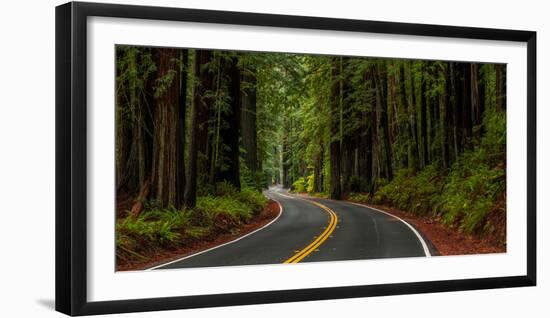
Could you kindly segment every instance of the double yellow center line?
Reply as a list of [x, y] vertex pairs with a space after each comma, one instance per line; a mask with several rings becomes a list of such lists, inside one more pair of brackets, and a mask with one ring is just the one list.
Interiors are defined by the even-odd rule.
[[334, 211], [326, 206], [317, 202], [306, 200], [307, 201], [318, 206], [330, 215], [330, 220], [328, 225], [321, 235], [316, 238], [316, 239], [303, 249], [298, 252], [293, 256], [284, 262], [285, 264], [296, 263], [300, 262], [304, 258], [308, 255], [316, 250], [323, 242], [327, 240], [335, 229], [338, 221], [338, 217]]

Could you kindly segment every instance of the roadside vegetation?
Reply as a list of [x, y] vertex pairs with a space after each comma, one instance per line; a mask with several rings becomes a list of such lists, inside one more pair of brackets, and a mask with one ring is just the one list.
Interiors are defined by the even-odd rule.
[[258, 191], [251, 188], [244, 188], [239, 191], [229, 184], [225, 183], [220, 183], [216, 185], [214, 193], [197, 197], [197, 205], [191, 209], [177, 209], [173, 207], [164, 208], [157, 205], [152, 201], [146, 203], [142, 212], [137, 217], [126, 211], [126, 216], [119, 218], [116, 223], [117, 263], [126, 263], [146, 260], [157, 253], [168, 250], [181, 248], [194, 242], [215, 239], [218, 235], [226, 233], [238, 233], [240, 227], [262, 212], [268, 202], [267, 198]]
[[428, 216], [450, 227], [454, 227], [465, 233], [493, 237], [496, 244], [503, 246], [506, 242], [505, 221], [505, 197], [506, 187], [505, 152], [506, 148], [505, 137], [505, 118], [503, 113], [488, 114], [485, 120], [487, 129], [480, 146], [461, 155], [458, 159], [450, 168], [448, 172], [439, 168], [435, 165], [430, 165], [417, 172], [407, 169], [400, 169], [392, 181], [383, 185], [372, 195], [368, 193], [350, 193], [348, 200], [359, 202], [386, 205], [421, 216]]
[[[381, 205], [398, 209], [420, 217], [427, 217], [465, 233], [489, 238], [493, 244], [502, 247], [506, 245], [505, 195], [506, 189], [506, 163], [505, 113], [488, 113], [484, 121], [486, 130], [479, 147], [461, 154], [455, 163], [446, 171], [436, 164], [432, 164], [419, 171], [407, 168], [400, 169], [389, 183], [384, 179], [379, 179], [379, 187], [373, 192], [350, 192], [345, 198], [351, 201], [368, 204]], [[300, 178], [291, 185], [294, 192], [303, 193], [319, 197], [328, 197], [328, 193], [318, 193], [313, 191], [314, 175], [304, 178]]]

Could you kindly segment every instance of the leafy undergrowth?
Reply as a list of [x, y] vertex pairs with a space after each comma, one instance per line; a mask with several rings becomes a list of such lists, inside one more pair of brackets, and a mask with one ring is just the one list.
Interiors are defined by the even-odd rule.
[[399, 170], [392, 181], [378, 189], [372, 196], [368, 194], [354, 193], [349, 194], [349, 200], [359, 202], [386, 205], [423, 217], [429, 217], [449, 227], [457, 229], [467, 234], [473, 234], [490, 238], [494, 244], [502, 246], [506, 245], [506, 206], [505, 121], [504, 115], [496, 114], [485, 119], [487, 128], [480, 145], [472, 150], [467, 151], [458, 158], [448, 171], [438, 168], [436, 164], [430, 165], [417, 172], [407, 169]]
[[299, 177], [292, 185], [292, 192], [299, 193], [305, 193], [307, 188], [308, 188], [308, 184], [304, 178], [303, 177]]
[[197, 206], [192, 209], [158, 208], [150, 201], [143, 212], [137, 217], [128, 216], [117, 220], [116, 229], [117, 263], [123, 263], [147, 260], [152, 255], [160, 251], [177, 249], [189, 244], [198, 240], [210, 240], [223, 233], [232, 233], [262, 211], [269, 201], [258, 191], [246, 187], [240, 191], [227, 184], [222, 183], [216, 186], [215, 193], [197, 198]]
[[328, 198], [328, 193], [322, 192], [315, 192], [314, 190], [314, 186], [315, 178], [313, 174], [306, 177], [307, 178], [302, 177], [298, 178], [292, 185], [291, 189], [289, 190], [293, 193], [302, 194], [308, 194], [308, 195], [320, 198]]
[[311, 193], [308, 193], [308, 195], [314, 197], [327, 199], [329, 198], [329, 194], [324, 192], [315, 192]]

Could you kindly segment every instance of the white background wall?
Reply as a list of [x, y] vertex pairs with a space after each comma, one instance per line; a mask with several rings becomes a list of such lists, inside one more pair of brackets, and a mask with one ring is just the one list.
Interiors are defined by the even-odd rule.
[[[63, 1], [7, 1], [0, 12], [1, 34], [0, 66], [0, 317], [59, 317], [64, 316], [53, 311], [54, 297], [54, 39], [54, 7]], [[546, 142], [550, 137], [549, 110], [543, 106], [548, 104], [550, 97], [549, 87], [550, 71], [547, 59], [550, 54], [550, 23], [544, 1], [485, 1], [475, 0], [433, 1], [425, 0], [319, 1], [279, 0], [261, 1], [231, 0], [202, 0], [112, 1], [118, 3], [146, 4], [198, 8], [303, 15], [500, 28], [536, 30], [538, 34], [538, 231], [539, 278], [537, 287], [463, 292], [294, 303], [121, 315], [116, 317], [216, 317], [272, 317], [304, 315], [322, 317], [347, 315], [351, 316], [474, 317], [544, 317], [550, 315], [550, 279], [545, 269], [548, 265], [550, 235], [542, 231], [550, 220], [547, 213], [550, 207], [546, 198], [549, 186], [549, 148]]]

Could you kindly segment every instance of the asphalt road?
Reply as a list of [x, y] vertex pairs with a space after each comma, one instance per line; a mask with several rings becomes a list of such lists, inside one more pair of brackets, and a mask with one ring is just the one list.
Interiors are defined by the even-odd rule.
[[237, 240], [201, 253], [194, 254], [153, 268], [154, 269], [225, 266], [308, 262], [350, 260], [407, 257], [423, 257], [432, 255], [431, 247], [414, 228], [398, 218], [364, 206], [359, 206], [352, 203], [322, 199], [305, 198], [289, 194], [280, 188], [272, 188], [265, 194], [280, 203], [282, 211], [278, 218], [264, 228]]

